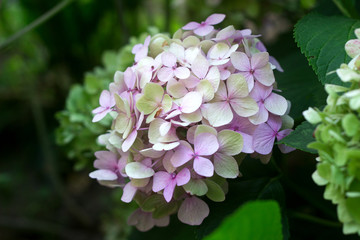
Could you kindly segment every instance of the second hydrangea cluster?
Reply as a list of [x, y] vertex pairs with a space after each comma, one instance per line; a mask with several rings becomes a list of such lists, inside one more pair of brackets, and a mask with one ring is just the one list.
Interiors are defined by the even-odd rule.
[[[100, 143], [106, 145], [107, 151], [96, 152], [94, 166], [97, 170], [89, 174], [103, 185], [123, 188], [122, 202], [136, 201], [140, 207], [129, 217], [129, 224], [134, 225], [141, 231], [146, 231], [155, 226], [168, 226], [170, 215], [176, 213], [181, 222], [192, 225], [199, 225], [209, 214], [209, 207], [200, 197], [205, 195], [213, 201], [224, 201], [227, 190], [227, 178], [236, 178], [240, 175], [238, 163], [234, 156], [243, 153], [258, 157], [265, 163], [269, 161], [275, 140], [280, 140], [292, 131], [293, 120], [287, 115], [290, 105], [277, 89], [273, 69], [282, 70], [277, 61], [269, 55], [261, 41], [249, 29], [236, 30], [232, 25], [218, 31], [213, 26], [223, 21], [225, 14], [213, 14], [201, 23], [191, 22], [176, 32], [172, 39], [162, 33], [145, 39], [145, 43], [134, 46], [135, 63], [124, 72], [117, 71], [108, 89], [102, 92], [99, 100], [100, 106], [93, 111], [95, 115], [93, 121], [99, 121], [109, 113], [114, 119], [111, 128], [107, 133], [99, 137]], [[289, 147], [278, 145], [283, 152], [292, 151]]]
[[348, 64], [343, 63], [336, 71], [344, 86], [329, 84], [325, 84], [325, 89], [328, 94], [327, 105], [321, 112], [319, 109], [310, 108], [303, 113], [307, 121], [313, 124], [317, 124], [315, 134], [316, 142], [310, 143], [309, 147], [318, 150], [319, 154], [317, 168], [313, 175], [313, 179], [318, 185], [325, 186], [324, 198], [330, 200], [337, 205], [337, 210], [339, 219], [343, 224], [343, 230], [344, 234], [349, 234], [356, 233], [360, 236], [360, 126], [360, 90], [359, 86], [360, 80], [360, 29], [356, 29], [355, 32], [357, 39], [351, 39], [345, 45], [345, 50], [352, 59]]

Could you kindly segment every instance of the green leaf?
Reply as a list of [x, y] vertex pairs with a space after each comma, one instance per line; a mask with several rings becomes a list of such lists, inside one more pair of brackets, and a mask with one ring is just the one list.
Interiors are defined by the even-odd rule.
[[280, 144], [284, 144], [291, 147], [295, 148], [311, 153], [317, 153], [317, 151], [313, 149], [308, 148], [307, 145], [315, 140], [313, 136], [314, 130], [315, 130], [315, 126], [314, 126], [309, 123], [305, 121], [299, 125], [292, 133], [277, 143]]
[[340, 80], [336, 74], [327, 74], [339, 68], [340, 64], [345, 62], [349, 62], [350, 60], [345, 51], [344, 46], [347, 41], [352, 38], [355, 38], [354, 31], [355, 29], [360, 27], [360, 21], [340, 16], [324, 16], [317, 13], [311, 13], [304, 17], [296, 24], [294, 34], [295, 39], [302, 52], [307, 58], [314, 71], [318, 76], [321, 83], [329, 83], [341, 85], [345, 84]]
[[224, 220], [220, 226], [211, 234], [203, 240], [220, 240], [225, 239], [230, 240], [234, 239], [249, 240], [261, 240], [265, 239], [270, 240], [278, 240], [283, 239], [282, 234], [282, 229], [280, 213], [280, 208], [276, 201], [256, 201], [245, 204]]
[[360, 198], [347, 198], [345, 201], [346, 209], [347, 207], [348, 211], [350, 214], [359, 225], [360, 223]]

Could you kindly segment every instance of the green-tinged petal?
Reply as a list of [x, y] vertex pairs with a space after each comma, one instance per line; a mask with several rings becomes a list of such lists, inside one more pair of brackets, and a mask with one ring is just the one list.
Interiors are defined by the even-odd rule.
[[232, 98], [234, 97], [237, 98], [242, 98], [248, 96], [249, 92], [248, 91], [248, 85], [243, 75], [239, 73], [237, 74], [232, 74], [227, 80], [227, 84], [228, 96]]
[[143, 211], [148, 212], [152, 212], [161, 205], [164, 204], [166, 204], [166, 202], [164, 198], [161, 194], [155, 194], [146, 198], [142, 204], [140, 206]]
[[202, 117], [201, 110], [199, 109], [194, 112], [190, 113], [182, 113], [180, 116], [180, 118], [183, 122], [194, 123], [198, 122], [202, 120]]
[[148, 83], [143, 90], [144, 94], [137, 100], [136, 105], [137, 109], [145, 114], [149, 114], [155, 110], [155, 109], [161, 105], [161, 102], [164, 92], [163, 88], [159, 85], [154, 83]]
[[216, 153], [214, 157], [214, 164], [215, 172], [220, 176], [224, 178], [234, 178], [238, 177], [239, 173], [239, 168], [237, 163], [235, 159], [231, 156], [226, 155], [221, 153]]
[[161, 105], [162, 105], [162, 110], [163, 112], [167, 112], [171, 109], [172, 105], [172, 98], [167, 94], [165, 94]]
[[318, 171], [316, 171], [312, 174], [312, 178], [315, 183], [320, 186], [323, 186], [327, 184], [328, 182], [327, 180], [321, 177], [318, 173]]
[[237, 132], [230, 130], [223, 130], [218, 133], [219, 149], [219, 151], [224, 154], [232, 156], [236, 155], [240, 153], [243, 147], [243, 139], [241, 134]]
[[114, 126], [116, 131], [122, 134], [123, 133], [124, 133], [129, 124], [130, 120], [127, 115], [121, 112], [120, 112], [117, 117], [115, 121], [115, 125]]
[[123, 134], [123, 139], [126, 139], [132, 130], [135, 123], [134, 119], [132, 118], [130, 118], [128, 123]]
[[133, 178], [132, 180], [131, 178], [131, 185], [135, 187], [144, 187], [149, 183], [150, 179], [150, 178], [137, 179]]
[[158, 118], [157, 118], [151, 122], [149, 128], [148, 134], [149, 140], [149, 142], [153, 144], [158, 143], [164, 143], [173, 142], [178, 140], [178, 138], [175, 131], [170, 130], [166, 135], [162, 136], [160, 132], [160, 128], [162, 124], [166, 123], [166, 121], [162, 119]]
[[168, 93], [175, 98], [181, 98], [185, 96], [188, 91], [183, 83], [180, 82], [175, 80], [176, 79], [172, 79], [168, 81], [166, 88]]
[[230, 103], [233, 109], [239, 116], [244, 117], [249, 117], [255, 115], [259, 110], [259, 108], [257, 104], [254, 99], [252, 99], [249, 95], [248, 97], [242, 98], [232, 99]]
[[204, 181], [201, 179], [191, 179], [188, 183], [183, 186], [184, 190], [188, 193], [189, 193], [193, 195], [202, 196], [206, 194], [208, 192], [208, 188]]
[[213, 87], [211, 83], [208, 80], [204, 79], [206, 80], [201, 80], [197, 86], [196, 87], [195, 91], [199, 92], [203, 94], [203, 100], [204, 102], [208, 102], [212, 100], [214, 97], [215, 92]]
[[[201, 108], [202, 113], [204, 117], [208, 120], [211, 125], [215, 127], [219, 127], [227, 124], [231, 122], [233, 118], [233, 114], [231, 108], [230, 109], [230, 104], [224, 101], [225, 102], [216, 102], [204, 104]], [[257, 105], [255, 101], [256, 106], [257, 108]]]
[[210, 133], [216, 136], [217, 134], [217, 133], [216, 129], [210, 126], [206, 125], [198, 125], [196, 128], [194, 135], [194, 137], [195, 137], [202, 133]]
[[137, 162], [131, 162], [126, 165], [125, 170], [126, 173], [129, 177], [137, 179], [141, 179], [148, 178], [154, 175], [154, 173], [155, 173], [153, 169], [148, 167], [141, 163]]
[[213, 181], [206, 179], [205, 178], [205, 182], [208, 188], [208, 191], [206, 195], [209, 199], [215, 202], [221, 202], [225, 200], [225, 194], [223, 190], [218, 184]]

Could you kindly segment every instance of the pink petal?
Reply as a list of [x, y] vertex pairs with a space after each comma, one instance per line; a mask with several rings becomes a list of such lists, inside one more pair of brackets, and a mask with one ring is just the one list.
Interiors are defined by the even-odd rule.
[[269, 62], [277, 68], [275, 69], [281, 72], [285, 72], [284, 71], [280, 64], [273, 56], [269, 56]]
[[190, 180], [191, 176], [190, 172], [188, 168], [183, 168], [176, 176], [176, 182], [178, 186], [181, 186], [187, 184]]
[[200, 36], [205, 36], [212, 32], [214, 29], [214, 27], [210, 25], [203, 25], [205, 26], [200, 26], [194, 30], [194, 33]]
[[133, 144], [135, 142], [137, 135], [137, 130], [133, 130], [128, 136], [124, 142], [122, 144], [122, 150], [123, 152], [127, 152]]
[[134, 62], [139, 62], [139, 61], [147, 56], [148, 52], [148, 46], [144, 46], [144, 45], [136, 52], [134, 60], [136, 61]]
[[152, 217], [152, 213], [150, 212], [143, 212], [140, 208], [136, 210], [129, 216], [127, 224], [131, 226], [136, 226], [136, 228], [140, 231], [145, 232], [149, 230], [153, 227], [155, 223], [153, 218]]
[[201, 94], [197, 92], [190, 92], [186, 94], [182, 100], [181, 105], [181, 111], [184, 113], [191, 113], [196, 111], [201, 106], [202, 102], [202, 94]]
[[208, 71], [209, 67], [209, 63], [207, 59], [201, 54], [198, 54], [193, 63], [191, 69], [194, 74], [199, 78], [201, 79], [205, 78], [206, 75]]
[[178, 78], [181, 79], [185, 79], [189, 77], [190, 77], [190, 70], [188, 68], [184, 67], [179, 67], [174, 71], [174, 75]]
[[193, 158], [193, 151], [191, 145], [184, 141], [181, 141], [180, 145], [175, 149], [175, 153], [173, 155], [170, 160], [174, 167], [178, 167], [184, 164]]
[[193, 30], [199, 27], [200, 25], [199, 23], [195, 22], [190, 22], [181, 28], [184, 30]]
[[269, 54], [266, 52], [259, 52], [261, 53], [256, 53], [252, 55], [251, 60], [251, 65], [252, 69], [259, 69], [263, 67], [267, 64], [268, 64], [269, 60]]
[[259, 69], [256, 69], [253, 75], [254, 75], [255, 79], [261, 83], [262, 84], [266, 86], [271, 86], [275, 81], [274, 75], [272, 70], [269, 64], [264, 67]]
[[264, 105], [265, 104], [260, 103], [258, 104], [259, 108], [259, 111], [254, 115], [249, 117], [250, 122], [256, 125], [258, 125], [262, 123], [264, 123], [268, 120], [269, 114]]
[[251, 70], [250, 61], [248, 57], [245, 53], [241, 52], [235, 52], [230, 55], [231, 61], [234, 67], [239, 70], [245, 72], [247, 72]]
[[[291, 129], [286, 129], [284, 130], [283, 130], [279, 132], [278, 133], [276, 139], [277, 137], [277, 141], [279, 141], [290, 134], [293, 130]], [[284, 153], [288, 153], [295, 150], [296, 149], [283, 144], [279, 144], [278, 146], [281, 152]]]
[[226, 80], [231, 74], [231, 72], [227, 70], [222, 70], [224, 71], [220, 71], [221, 80]]
[[156, 172], [153, 177], [153, 186], [152, 188], [153, 192], [158, 192], [162, 190], [169, 184], [172, 179], [170, 174], [166, 172], [162, 171], [158, 171], [160, 172]]
[[149, 36], [147, 36], [144, 42], [144, 46], [148, 47], [150, 43], [151, 39], [151, 38], [150, 34]]
[[226, 16], [225, 14], [213, 14], [211, 15], [207, 18], [205, 22], [210, 25], [214, 25], [219, 23], [223, 21]]
[[130, 203], [132, 200], [135, 194], [136, 194], [137, 188], [131, 185], [131, 182], [130, 182], [126, 184], [123, 190], [123, 194], [121, 198], [121, 199], [123, 202]]
[[172, 179], [173, 180], [170, 180], [168, 185], [165, 188], [163, 193], [164, 197], [167, 202], [170, 202], [172, 198], [176, 184], [176, 180]]
[[194, 166], [194, 171], [198, 174], [205, 177], [209, 177], [213, 176], [214, 172], [214, 166], [212, 162], [209, 159], [201, 157], [197, 157], [194, 159], [193, 168]]
[[203, 156], [208, 156], [214, 154], [219, 148], [219, 144], [216, 136], [210, 133], [202, 133], [195, 136], [194, 142], [194, 146], [195, 154]]
[[254, 152], [253, 145], [253, 137], [250, 135], [242, 132], [238, 132], [242, 135], [243, 139], [243, 147], [242, 152], [246, 153], [250, 153], [249, 154]]
[[164, 67], [160, 69], [157, 74], [159, 80], [163, 82], [166, 82], [173, 78], [174, 74], [174, 70], [173, 72], [172, 68], [166, 67]]
[[161, 57], [162, 63], [166, 66], [170, 68], [174, 66], [175, 65], [177, 60], [175, 55], [169, 52], [163, 52], [162, 56]]
[[98, 159], [94, 161], [94, 167], [100, 169], [106, 169], [113, 170], [115, 166], [116, 168], [117, 162], [117, 156], [115, 153], [108, 151], [99, 151], [95, 152], [95, 154], [96, 158]]
[[155, 225], [159, 227], [164, 227], [168, 226], [170, 221], [170, 217], [169, 216], [165, 216], [165, 217], [158, 219], [154, 219]]
[[97, 122], [103, 119], [107, 114], [108, 113], [112, 111], [111, 109], [107, 109], [102, 112], [98, 113], [93, 117], [92, 122]]
[[102, 112], [108, 108], [105, 108], [101, 106], [97, 107], [96, 109], [92, 110], [93, 115], [94, 114], [97, 114]]
[[118, 179], [118, 176], [113, 171], [105, 169], [102, 169], [94, 171], [89, 174], [89, 177], [94, 179], [101, 180], [110, 181]]
[[287, 109], [288, 105], [288, 104], [285, 98], [275, 93], [273, 93], [265, 100], [264, 104], [267, 110], [272, 113], [278, 115], [284, 115]]
[[143, 45], [144, 44], [139, 43], [141, 44], [137, 44], [133, 46], [135, 47], [132, 48], [132, 53], [135, 54], [138, 52]]
[[129, 69], [128, 67], [124, 73], [124, 80], [128, 88], [133, 89], [135, 85], [136, 77], [136, 76], [132, 69], [129, 66]]
[[273, 88], [272, 86], [268, 87], [263, 85], [258, 82], [256, 82], [253, 89], [250, 93], [250, 95], [254, 100], [258, 102], [258, 101], [265, 100], [272, 92]]
[[111, 103], [111, 97], [112, 97], [109, 91], [105, 90], [103, 90], [100, 96], [99, 101], [100, 106], [105, 107], [105, 108], [108, 107], [112, 107], [111, 105], [112, 101]]
[[248, 88], [249, 92], [252, 91], [253, 87], [254, 89], [254, 76], [249, 72], [240, 72], [245, 78], [247, 82], [248, 86]]
[[200, 225], [203, 221], [209, 214], [209, 208], [206, 203], [202, 200], [194, 196], [191, 197], [187, 198], [186, 198], [180, 207], [178, 213], [178, 217], [180, 221], [186, 224], [193, 225]]
[[280, 129], [282, 124], [282, 120], [280, 116], [278, 116], [270, 114], [268, 119], [267, 124], [275, 131], [273, 132], [278, 132]]
[[274, 131], [268, 124], [264, 123], [260, 125], [259, 125], [257, 129], [255, 131], [253, 136], [254, 140], [254, 150], [259, 153], [264, 155], [269, 154], [272, 150], [274, 143], [275, 139], [275, 135]]

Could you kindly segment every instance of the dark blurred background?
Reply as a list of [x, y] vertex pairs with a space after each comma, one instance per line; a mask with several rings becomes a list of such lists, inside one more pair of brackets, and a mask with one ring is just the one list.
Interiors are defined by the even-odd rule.
[[[91, 72], [97, 66], [111, 64], [104, 53], [118, 50], [129, 42], [131, 36], [138, 36], [142, 33], [155, 31], [172, 33], [191, 20], [201, 21], [213, 13], [225, 13], [227, 17], [221, 26], [233, 25], [238, 29], [251, 28], [255, 34], [260, 34], [270, 53], [278, 59], [285, 72], [276, 75], [279, 87], [293, 103], [292, 115], [298, 124], [303, 110], [321, 98], [322, 88], [294, 41], [292, 35], [294, 24], [317, 4], [315, 0], [163, 0], [74, 0], [57, 14], [17, 40], [5, 46], [1, 44], [12, 35], [26, 26], [60, 2], [53, 0], [0, 0], [0, 143], [1, 154], [0, 167], [0, 240], [27, 239], [138, 239], [150, 238], [171, 239], [170, 235], [158, 235], [157, 228], [144, 236], [127, 226], [126, 218], [135, 206], [121, 203], [121, 191], [104, 188], [87, 176], [92, 169], [92, 154], [83, 155], [80, 166], [80, 156], [68, 153], [73, 146], [58, 146], [56, 142], [65, 145], [66, 141], [58, 140], [54, 131], [60, 126], [55, 114], [65, 108], [66, 99], [73, 84], [82, 84], [87, 72]], [[285, 157], [278, 155], [277, 166], [264, 166], [252, 159], [245, 159], [242, 169], [245, 179], [272, 175], [272, 171], [282, 171], [281, 183], [284, 188], [283, 209], [287, 213], [291, 239], [348, 239], [341, 234], [341, 225], [337, 223], [335, 207], [321, 198], [323, 190], [313, 183], [310, 176], [315, 169], [315, 156], [296, 151]], [[305, 94], [298, 86], [299, 81], [312, 87]], [[169, 231], [180, 224], [174, 218]], [[222, 204], [213, 204], [211, 210], [222, 208]], [[236, 205], [236, 193], [228, 197]], [[186, 228], [191, 232], [194, 228]]]

